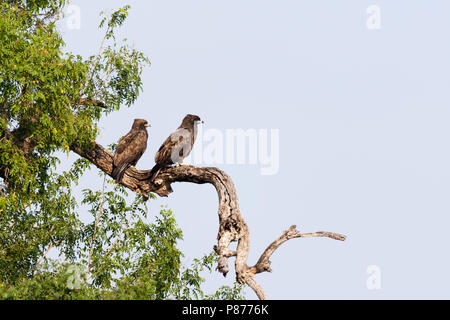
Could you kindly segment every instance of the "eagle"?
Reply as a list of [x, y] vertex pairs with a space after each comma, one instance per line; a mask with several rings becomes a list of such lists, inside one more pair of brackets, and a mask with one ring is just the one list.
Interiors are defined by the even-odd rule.
[[113, 169], [111, 175], [117, 182], [121, 181], [126, 170], [131, 166], [135, 166], [147, 147], [148, 134], [146, 128], [151, 125], [144, 119], [135, 119], [131, 129], [127, 134], [120, 139], [115, 152], [113, 160]]
[[173, 164], [177, 165], [181, 165], [184, 158], [188, 156], [190, 153], [194, 144], [197, 134], [197, 125], [203, 122], [198, 115], [187, 114], [184, 118], [181, 124], [163, 143], [155, 155], [155, 165], [151, 170], [150, 175], [150, 179], [154, 179], [161, 169], [169, 166]]

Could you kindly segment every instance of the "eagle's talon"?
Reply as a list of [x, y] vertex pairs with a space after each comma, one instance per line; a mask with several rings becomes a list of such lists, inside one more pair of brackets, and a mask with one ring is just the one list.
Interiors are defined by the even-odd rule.
[[186, 166], [190, 166], [188, 164], [182, 163], [177, 163], [173, 166], [175, 167]]

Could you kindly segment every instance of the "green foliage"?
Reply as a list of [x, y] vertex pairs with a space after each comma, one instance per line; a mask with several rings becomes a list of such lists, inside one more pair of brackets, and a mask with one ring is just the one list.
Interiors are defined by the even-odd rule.
[[[66, 1], [49, 0], [45, 1], [0, 1], [0, 8], [0, 232], [0, 280], [12, 282], [21, 277], [30, 275], [37, 261], [44, 253], [49, 242], [57, 244], [69, 258], [74, 254], [73, 241], [77, 234], [76, 201], [70, 191], [88, 165], [82, 161], [75, 164], [71, 172], [55, 174], [60, 160], [54, 155], [56, 151], [68, 152], [73, 145], [89, 149], [98, 134], [97, 123], [101, 116], [119, 108], [122, 104], [131, 105], [137, 97], [142, 85], [140, 75], [148, 60], [143, 54], [126, 46], [119, 47], [114, 43], [94, 57], [84, 60], [81, 56], [63, 51], [64, 41], [55, 26]], [[123, 23], [127, 8], [118, 11], [107, 18], [108, 34]]]
[[64, 1], [22, 1], [7, 2], [1, 1], [0, 7], [0, 175], [6, 183], [9, 189], [35, 202], [34, 197], [42, 192], [41, 187], [51, 175], [51, 170], [55, 165], [55, 160], [52, 156], [55, 151], [68, 151], [71, 145], [75, 144], [84, 148], [90, 148], [98, 133], [97, 124], [101, 116], [118, 109], [123, 105], [131, 106], [138, 96], [142, 88], [141, 74], [144, 67], [149, 64], [149, 60], [140, 52], [126, 45], [118, 46], [113, 36], [115, 29], [122, 25], [128, 13], [128, 6], [117, 11], [105, 18], [103, 24], [107, 25], [105, 41], [112, 40], [112, 44], [102, 43], [99, 53], [84, 60], [81, 56], [63, 51], [64, 42], [55, 25]]
[[[100, 25], [106, 32], [98, 53], [86, 58], [63, 50], [65, 45], [61, 35], [55, 26], [66, 3], [64, 0], [26, 0], [20, 1], [0, 1], [0, 299], [242, 299], [240, 285], [221, 288], [212, 295], [205, 295], [200, 287], [204, 280], [200, 275], [205, 271], [211, 272], [216, 256], [212, 254], [197, 260], [188, 269], [181, 264], [182, 255], [176, 244], [183, 238], [171, 210], [163, 208], [156, 217], [149, 217], [146, 203], [137, 195], [132, 201], [124, 188], [105, 177], [101, 190], [84, 189], [82, 199], [77, 199], [72, 191], [91, 164], [85, 159], [76, 160], [70, 169], [61, 173], [58, 169], [61, 160], [56, 155], [68, 153], [74, 147], [90, 149], [98, 134], [97, 124], [101, 117], [124, 106], [132, 106], [142, 89], [141, 72], [150, 62], [142, 53], [125, 44], [117, 45], [114, 32], [126, 21], [130, 7], [126, 6], [104, 17]], [[90, 218], [88, 222], [80, 214], [81, 209], [86, 209]], [[49, 252], [57, 253], [59, 258], [49, 259]]]
[[[152, 218], [153, 223], [148, 223], [148, 210], [141, 196], [137, 195], [130, 204], [126, 199], [128, 195], [125, 188], [111, 180], [105, 178], [102, 190], [85, 189], [82, 204], [86, 206], [91, 218], [89, 222], [82, 222], [74, 212], [62, 219], [58, 228], [51, 227], [44, 238], [47, 248], [57, 247], [63, 251], [62, 242], [66, 243], [63, 262], [44, 256], [40, 258], [41, 264], [26, 265], [22, 267], [28, 273], [16, 272], [5, 263], [8, 262], [17, 267], [17, 262], [23, 260], [23, 255], [33, 253], [21, 251], [22, 247], [16, 249], [22, 256], [13, 256], [10, 252], [2, 256], [0, 260], [7, 271], [1, 271], [2, 277], [0, 284], [0, 299], [242, 299], [241, 286], [237, 284], [232, 288], [224, 286], [210, 296], [203, 293], [201, 285], [204, 281], [200, 274], [205, 271], [212, 272], [218, 256], [212, 253], [194, 261], [188, 269], [181, 265], [182, 252], [177, 248], [178, 241], [182, 239], [182, 232], [178, 227], [172, 211], [162, 207], [158, 216]], [[77, 179], [87, 165], [86, 160], [79, 160], [71, 170], [63, 175]], [[30, 239], [19, 244], [26, 245], [35, 244]], [[58, 234], [52, 235], [59, 228], [63, 231]], [[6, 248], [11, 248], [11, 243]]]
[[184, 269], [181, 273], [178, 281], [173, 284], [170, 291], [170, 297], [177, 300], [201, 299], [212, 300], [240, 300], [244, 299], [242, 292], [243, 286], [236, 281], [233, 287], [223, 286], [213, 294], [209, 295], [205, 295], [200, 287], [204, 281], [200, 274], [206, 269], [210, 273], [214, 271], [214, 266], [218, 261], [217, 253], [213, 252], [208, 255], [203, 256], [200, 260], [195, 258], [190, 268], [182, 268]]

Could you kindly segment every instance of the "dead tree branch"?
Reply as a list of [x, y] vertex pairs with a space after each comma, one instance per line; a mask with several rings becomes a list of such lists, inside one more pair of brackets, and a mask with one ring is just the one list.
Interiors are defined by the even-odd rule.
[[[229, 271], [229, 257], [235, 257], [235, 269], [237, 282], [250, 286], [260, 299], [266, 299], [266, 294], [254, 278], [255, 274], [267, 271], [271, 271], [269, 259], [276, 249], [289, 239], [305, 237], [326, 237], [337, 240], [345, 241], [345, 236], [334, 233], [321, 231], [313, 233], [301, 233], [296, 230], [296, 226], [292, 226], [268, 246], [254, 266], [248, 267], [247, 262], [250, 246], [250, 238], [249, 229], [240, 211], [237, 194], [231, 178], [224, 172], [218, 168], [210, 167], [178, 166], [162, 169], [153, 181], [149, 179], [150, 170], [140, 170], [131, 166], [125, 173], [121, 182], [125, 187], [146, 197], [151, 192], [155, 193], [162, 197], [168, 196], [172, 191], [171, 184], [175, 182], [189, 182], [199, 184], [211, 183], [218, 193], [219, 207], [218, 211], [219, 219], [219, 227], [217, 243], [213, 248], [219, 256], [217, 270], [225, 276]], [[113, 154], [96, 143], [92, 150], [84, 151], [76, 145], [71, 145], [71, 150], [90, 161], [107, 174], [111, 176], [113, 159]], [[230, 244], [237, 240], [237, 247], [235, 251], [229, 249]]]

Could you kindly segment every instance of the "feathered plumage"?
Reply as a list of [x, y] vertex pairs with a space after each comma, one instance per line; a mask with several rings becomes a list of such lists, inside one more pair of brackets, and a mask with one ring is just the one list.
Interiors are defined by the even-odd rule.
[[203, 121], [198, 116], [189, 114], [184, 117], [184, 118], [181, 124], [163, 143], [155, 155], [155, 165], [152, 169], [150, 175], [150, 179], [153, 179], [159, 172], [162, 168], [167, 167], [173, 164], [181, 164], [184, 158], [187, 157], [190, 153], [194, 144], [197, 134], [197, 125]]
[[114, 155], [112, 177], [119, 182], [122, 180], [124, 173], [130, 166], [135, 166], [145, 151], [147, 146], [148, 134], [146, 128], [150, 126], [146, 120], [142, 119], [135, 119], [131, 129], [126, 135], [122, 137], [118, 144]]

